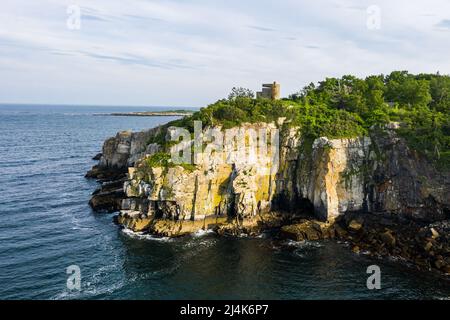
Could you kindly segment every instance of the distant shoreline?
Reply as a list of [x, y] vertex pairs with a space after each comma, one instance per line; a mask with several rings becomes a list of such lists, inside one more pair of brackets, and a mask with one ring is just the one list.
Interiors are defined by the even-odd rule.
[[132, 112], [126, 112], [104, 113], [96, 113], [93, 115], [98, 116], [136, 116], [140, 117], [159, 116], [190, 116], [196, 111], [182, 110], [173, 110], [168, 111], [154, 111]]

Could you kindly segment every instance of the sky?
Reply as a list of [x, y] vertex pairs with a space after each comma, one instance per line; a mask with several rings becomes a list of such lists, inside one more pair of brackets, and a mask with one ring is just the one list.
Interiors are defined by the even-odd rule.
[[411, 1], [403, 0], [321, 0], [311, 1], [297, 0], [259, 1], [211, 0], [126, 0], [1, 0], [0, 8], [0, 103], [68, 104], [151, 106], [183, 106], [202, 107], [226, 96], [233, 86], [241, 86], [257, 91], [263, 83], [276, 81], [280, 83], [283, 97], [296, 92], [309, 83], [347, 74], [363, 77], [374, 74], [388, 73], [394, 70], [408, 70], [413, 73], [424, 72], [450, 74], [450, 0]]

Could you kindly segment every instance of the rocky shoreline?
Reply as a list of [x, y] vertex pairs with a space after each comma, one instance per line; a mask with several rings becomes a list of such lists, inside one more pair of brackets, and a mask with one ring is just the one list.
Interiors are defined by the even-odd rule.
[[378, 257], [396, 257], [420, 270], [436, 272], [448, 278], [450, 274], [450, 241], [449, 180], [448, 173], [439, 174], [425, 160], [409, 149], [389, 126], [382, 133], [376, 131], [368, 138], [331, 140], [321, 138], [314, 142], [312, 151], [305, 153], [300, 146], [304, 143], [296, 128], [284, 128], [281, 133], [280, 168], [266, 176], [261, 176], [251, 167], [238, 161], [231, 166], [199, 167], [189, 170], [178, 165], [165, 169], [144, 167], [143, 161], [160, 150], [160, 146], [148, 141], [168, 128], [159, 127], [139, 133], [121, 132], [106, 141], [98, 165], [86, 174], [87, 178], [97, 179], [102, 185], [93, 194], [90, 204], [95, 211], [120, 212], [116, 219], [118, 224], [133, 231], [146, 232], [160, 236], [177, 237], [209, 229], [220, 235], [244, 235], [255, 236], [269, 230], [277, 237], [284, 239], [318, 241], [325, 239], [341, 240], [350, 243], [353, 253], [364, 253]]
[[125, 197], [125, 193], [123, 191], [123, 185], [126, 180], [126, 173], [120, 170], [112, 170], [101, 168], [98, 166], [94, 166], [91, 170], [86, 173], [85, 177], [91, 179], [96, 179], [101, 184], [100, 187], [93, 192], [89, 204], [93, 209], [95, 211], [99, 212], [103, 211], [111, 213], [120, 210], [122, 201]]
[[307, 240], [336, 239], [350, 243], [352, 251], [357, 254], [363, 253], [376, 257], [394, 257], [406, 263], [413, 265], [419, 270], [436, 272], [448, 277], [450, 273], [450, 266], [448, 257], [450, 250], [449, 242], [450, 220], [429, 224], [421, 224], [388, 215], [367, 214], [363, 216], [353, 213], [339, 217], [333, 224], [312, 220], [304, 220], [297, 224], [282, 226], [281, 233], [286, 237], [296, 241]]

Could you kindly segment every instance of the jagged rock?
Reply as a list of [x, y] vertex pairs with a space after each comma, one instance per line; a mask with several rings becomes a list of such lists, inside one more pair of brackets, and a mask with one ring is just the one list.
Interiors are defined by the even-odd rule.
[[433, 228], [430, 229], [431, 235], [431, 237], [434, 239], [438, 238], [440, 236], [438, 232]]
[[85, 177], [87, 178], [96, 179], [100, 181], [101, 182], [118, 180], [125, 177], [125, 171], [123, 170], [106, 168], [96, 165], [90, 170], [86, 173]]
[[348, 228], [352, 231], [359, 231], [362, 227], [362, 222], [357, 220], [353, 220], [349, 223]]
[[446, 264], [444, 260], [443, 259], [439, 259], [434, 262], [436, 268], [439, 269], [443, 268]]
[[127, 228], [136, 232], [140, 232], [142, 231], [149, 230], [148, 229], [152, 222], [152, 217], [141, 216], [140, 212], [139, 211], [127, 210], [122, 210], [117, 219], [117, 222], [123, 226]]
[[104, 192], [99, 192], [92, 196], [91, 201], [90, 199], [89, 204], [94, 211], [98, 211], [115, 212], [119, 210], [121, 206], [121, 202], [125, 195], [121, 188], [117, 190], [110, 191]]
[[111, 182], [116, 185], [112, 186], [107, 184], [103, 184], [98, 191], [94, 193], [89, 203], [94, 211], [101, 211], [114, 212], [120, 210], [122, 200], [126, 197], [122, 189], [124, 184], [124, 180], [129, 166], [132, 166], [136, 160], [144, 156], [147, 149], [151, 152], [156, 148], [147, 147], [147, 143], [149, 139], [160, 132], [163, 127], [158, 127], [145, 131], [134, 133], [128, 131], [120, 132], [114, 137], [107, 139], [104, 144], [102, 149], [102, 153], [97, 154], [93, 160], [99, 160], [99, 163], [86, 173], [85, 177], [97, 179], [101, 182]]
[[303, 220], [302, 222], [295, 224], [283, 226], [281, 229], [281, 235], [286, 238], [298, 241], [307, 240], [313, 240], [326, 239], [330, 237], [330, 233], [328, 231], [331, 226], [329, 223], [324, 223], [319, 221], [309, 220]]
[[441, 270], [446, 274], [449, 275], [450, 273], [450, 265], [448, 264], [446, 265], [444, 265]]
[[256, 177], [257, 169], [255, 166], [245, 166], [235, 171], [235, 177], [232, 183], [233, 193], [235, 197], [235, 212], [242, 217], [250, 217], [255, 216], [258, 212], [258, 205], [257, 200], [255, 194], [258, 188], [256, 181]]
[[343, 229], [340, 225], [336, 224], [335, 226], [334, 224], [334, 229], [337, 236], [337, 237], [342, 239], [347, 237], [348, 233], [345, 229]]
[[386, 231], [380, 235], [380, 239], [387, 245], [391, 247], [394, 247], [396, 243], [396, 239], [392, 233], [391, 231]]
[[121, 210], [121, 204], [122, 200], [125, 196], [124, 192], [122, 187], [125, 181], [124, 175], [118, 175], [119, 177], [122, 176], [122, 178], [118, 180], [103, 182], [99, 189], [94, 191], [91, 199], [89, 202], [89, 204], [94, 211], [111, 212], [115, 212]]
[[154, 128], [139, 132], [124, 131], [120, 132], [114, 137], [107, 139], [104, 144], [102, 150], [102, 156], [100, 159], [99, 166], [105, 168], [113, 168], [125, 170], [130, 166], [131, 166], [139, 159], [145, 156], [147, 150], [154, 153], [155, 149], [151, 147], [148, 142], [151, 138], [157, 135], [160, 131], [164, 129], [164, 126]]
[[358, 246], [353, 246], [352, 249], [353, 252], [358, 254], [359, 252], [360, 254], [360, 247]]

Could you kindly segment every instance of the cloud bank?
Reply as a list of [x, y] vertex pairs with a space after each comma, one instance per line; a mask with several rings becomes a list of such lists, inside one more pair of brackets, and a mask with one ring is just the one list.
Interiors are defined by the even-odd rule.
[[[282, 94], [287, 95], [300, 89], [311, 81], [318, 81], [326, 77], [353, 74], [363, 76], [399, 70], [450, 73], [450, 3], [446, 0], [415, 1], [359, 0], [300, 1], [296, 0], [266, 1], [204, 0], [179, 1], [109, 0], [42, 0], [38, 1], [8, 0], [1, 3], [0, 15], [0, 102], [126, 105], [171, 105], [200, 107], [225, 96], [232, 86], [244, 86], [257, 91], [260, 83], [276, 80], [282, 84]], [[80, 29], [69, 29], [66, 22], [71, 16], [67, 8], [73, 4], [80, 8]], [[367, 26], [373, 15], [370, 6], [378, 8], [379, 25], [376, 29]]]

